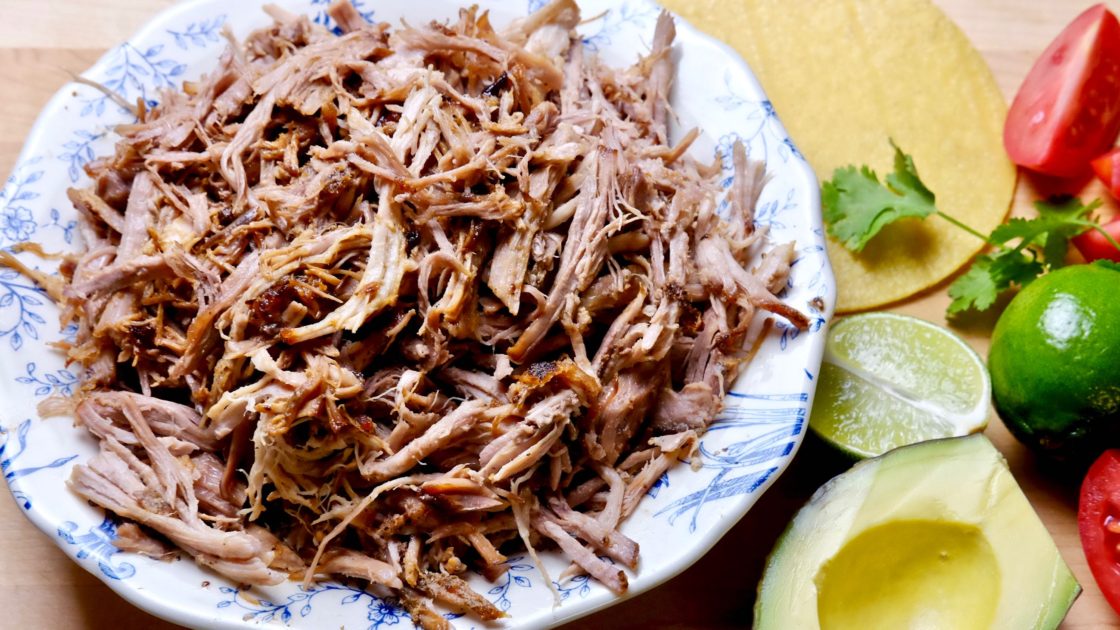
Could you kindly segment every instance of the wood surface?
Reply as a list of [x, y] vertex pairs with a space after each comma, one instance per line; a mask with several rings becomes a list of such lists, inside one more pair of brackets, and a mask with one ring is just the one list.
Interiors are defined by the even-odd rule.
[[[755, 590], [766, 554], [792, 515], [817, 486], [842, 468], [809, 442], [788, 470], [741, 522], [696, 565], [665, 585], [575, 623], [571, 627], [645, 628], [650, 627], [703, 628], [748, 627]], [[8, 174], [39, 111], [54, 92], [172, 2], [167, 0], [0, 0], [0, 176]], [[70, 560], [25, 518], [7, 491], [0, 493], [0, 628], [162, 629], [174, 627], [134, 608]], [[990, 64], [1004, 93], [1010, 98], [1040, 51], [1075, 15], [1091, 4], [1091, 0], [935, 0], [965, 31]], [[1103, 600], [1088, 570], [1080, 548], [1075, 518], [1077, 482], [1045, 470], [1010, 437], [994, 415], [987, 433], [1006, 456], [1016, 476], [1085, 590], [1062, 626], [1066, 629], [1120, 628], [1120, 619]], [[947, 301], [944, 284], [891, 309], [942, 323]], [[985, 357], [992, 318], [980, 318], [956, 329]], [[1021, 177], [1013, 211], [1027, 214], [1033, 194], [1031, 182]]]

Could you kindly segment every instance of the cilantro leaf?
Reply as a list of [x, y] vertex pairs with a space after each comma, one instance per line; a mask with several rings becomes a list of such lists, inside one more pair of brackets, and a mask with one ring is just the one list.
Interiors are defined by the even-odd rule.
[[1044, 261], [1050, 268], [1058, 268], [1064, 265], [1070, 239], [1087, 229], [1086, 222], [1091, 212], [1102, 204], [1098, 199], [1085, 206], [1079, 199], [1072, 198], [1059, 202], [1049, 202], [1038, 201], [1034, 204], [1039, 213], [1039, 217], [1032, 219], [1014, 218], [996, 228], [991, 235], [991, 241], [1002, 245], [1019, 238], [1019, 244], [1015, 249], [1021, 250], [1027, 247], [1040, 246]]
[[[927, 200], [928, 205], [933, 207], [935, 199], [935, 195], [921, 180], [911, 156], [903, 152], [892, 139], [890, 143], [895, 152], [894, 161], [894, 172], [886, 177], [889, 188], [904, 194], [909, 192], [917, 195], [921, 198]], [[931, 212], [937, 209], [933, 208]]]
[[1087, 205], [1083, 205], [1079, 199], [1072, 198], [1063, 204], [1057, 206], [1043, 202], [1036, 202], [1035, 205], [1043, 219], [1051, 220], [1060, 214], [1067, 222], [1050, 230], [1043, 245], [1043, 257], [1052, 270], [1064, 266], [1070, 240], [1088, 229], [1084, 222], [1091, 219], [1091, 213], [1103, 203], [1098, 199], [1094, 200]]
[[859, 169], [849, 166], [836, 169], [831, 180], [823, 183], [821, 193], [824, 218], [828, 225], [828, 232], [850, 250], [861, 251], [870, 240], [886, 226], [900, 219], [908, 217], [924, 218], [937, 212], [934, 195], [921, 181], [911, 157], [904, 153], [892, 142], [895, 151], [894, 172], [886, 176], [884, 185], [873, 170], [866, 166]]
[[1100, 259], [1092, 263], [1098, 266], [1120, 272], [1120, 262], [1109, 260]]
[[[948, 292], [952, 300], [947, 312], [951, 316], [969, 309], [985, 310], [994, 304], [1000, 293], [1012, 288], [1025, 286], [1042, 274], [1064, 266], [1070, 239], [1085, 231], [1097, 227], [1091, 213], [1102, 204], [1098, 200], [1085, 205], [1077, 198], [1047, 202], [1034, 202], [1040, 216], [1032, 219], [1014, 218], [998, 226], [987, 236], [936, 209], [934, 193], [922, 182], [912, 159], [891, 140], [894, 156], [893, 171], [881, 181], [876, 173], [868, 167], [845, 166], [834, 171], [832, 179], [822, 183], [821, 196], [823, 214], [829, 234], [850, 250], [858, 252], [887, 225], [908, 217], [921, 219], [934, 214], [992, 246], [992, 251], [975, 259], [970, 267], [950, 285]], [[1109, 267], [1120, 270], [1120, 264]]]
[[968, 270], [951, 284], [947, 293], [953, 299], [947, 310], [950, 316], [972, 309], [983, 311], [990, 307], [1002, 292], [1010, 288], [1014, 284], [1024, 286], [1034, 280], [1044, 269], [1044, 265], [1039, 261], [1016, 250], [1001, 250], [989, 255], [981, 255], [976, 259]]

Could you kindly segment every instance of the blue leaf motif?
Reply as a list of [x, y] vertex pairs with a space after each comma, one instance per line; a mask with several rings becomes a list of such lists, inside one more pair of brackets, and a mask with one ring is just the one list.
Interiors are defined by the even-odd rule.
[[584, 47], [592, 51], [597, 52], [612, 43], [613, 38], [627, 27], [646, 29], [652, 24], [652, 20], [657, 16], [659, 9], [651, 3], [645, 2], [632, 3], [626, 2], [617, 7], [606, 12], [598, 18], [599, 30], [583, 37]]
[[25, 367], [26, 376], [17, 377], [16, 381], [22, 384], [36, 386], [34, 396], [43, 396], [55, 393], [62, 395], [72, 395], [74, 387], [78, 384], [78, 376], [66, 369], [58, 369], [53, 373], [39, 374], [37, 364], [30, 361]]
[[509, 560], [504, 564], [507, 568], [499, 582], [486, 593], [491, 596], [497, 596], [490, 601], [502, 611], [508, 611], [512, 606], [512, 602], [509, 597], [511, 587], [516, 586], [520, 588], [531, 588], [531, 581], [526, 577], [513, 574], [534, 570], [534, 566], [519, 562], [525, 559], [522, 555]]
[[190, 23], [182, 30], [167, 29], [167, 33], [171, 35], [175, 43], [180, 49], [187, 50], [192, 46], [199, 47], [206, 47], [208, 43], [220, 41], [219, 32], [221, 26], [225, 23], [227, 16], [223, 14], [217, 16], [211, 20]]
[[298, 606], [297, 611], [300, 617], [306, 618], [313, 614], [315, 602], [321, 598], [336, 595], [341, 596], [336, 600], [331, 598], [327, 606], [346, 606], [367, 600], [368, 618], [373, 623], [369, 628], [373, 630], [383, 625], [395, 625], [407, 614], [394, 604], [362, 589], [347, 585], [328, 583], [322, 583], [290, 594], [282, 601], [275, 602], [260, 598], [243, 596], [241, 588], [222, 587], [221, 592], [229, 597], [217, 603], [218, 608], [236, 607], [247, 612], [242, 618], [246, 621], [266, 622], [276, 619], [286, 624], [291, 622], [294, 616], [292, 608]]
[[25, 335], [37, 340], [39, 335], [35, 325], [45, 322], [41, 315], [35, 313], [34, 308], [43, 305], [41, 290], [34, 286], [23, 282], [21, 278], [5, 273], [0, 273], [0, 310], [9, 309], [15, 311], [15, 317], [8, 316], [8, 321], [12, 321], [11, 325], [6, 328], [0, 328], [0, 337], [9, 337], [9, 344], [12, 349], [17, 350], [23, 345]]
[[556, 581], [552, 582], [554, 587], [560, 594], [561, 600], [566, 600], [574, 594], [579, 596], [581, 599], [586, 597], [590, 593], [591, 589], [589, 584], [590, 576], [585, 574], [572, 577], [566, 585]]
[[98, 567], [104, 575], [114, 580], [126, 579], [135, 575], [136, 570], [132, 564], [125, 562], [113, 563], [113, 556], [120, 552], [112, 543], [117, 538], [116, 527], [110, 517], [106, 515], [100, 525], [89, 528], [86, 534], [76, 534], [79, 527], [76, 523], [68, 521], [61, 524], [57, 531], [59, 537], [69, 544], [78, 546], [79, 550], [76, 555], [78, 559], [91, 558], [97, 562]]
[[[138, 98], [150, 103], [158, 88], [175, 87], [178, 82], [175, 78], [185, 72], [187, 68], [173, 59], [159, 57], [164, 53], [164, 45], [156, 45], [142, 51], [127, 42], [117, 48], [114, 52], [117, 62], [112, 65], [100, 82], [106, 89], [119, 95], [126, 101], [133, 102]], [[106, 104], [112, 100], [105, 94], [100, 94], [84, 100], [86, 105], [81, 110], [82, 117], [95, 112], [98, 116], [104, 115]], [[121, 113], [127, 115], [129, 110], [121, 108]], [[74, 153], [81, 155], [76, 149]], [[71, 169], [72, 178], [74, 169]]]
[[69, 456], [57, 458], [50, 463], [46, 465], [46, 468], [55, 468], [60, 467], [65, 464], [74, 459], [76, 456]]
[[[0, 470], [9, 483], [44, 470], [54, 469], [74, 460], [77, 455], [56, 458], [54, 462], [42, 465], [17, 466], [18, 459], [27, 452], [28, 437], [31, 431], [31, 419], [27, 418], [19, 424], [15, 431], [16, 445], [11, 444], [12, 431], [0, 425]], [[25, 510], [31, 509], [31, 500], [26, 493], [21, 491], [12, 482], [11, 486], [12, 494]]]
[[[76, 183], [82, 174], [84, 166], [94, 158], [93, 144], [108, 134], [107, 129], [97, 133], [91, 131], [79, 130], [72, 134], [78, 139], [69, 141], [62, 146], [68, 150], [58, 154], [58, 159], [69, 163], [68, 174], [72, 183]], [[52, 221], [57, 224], [58, 219], [52, 212]]]
[[[655, 516], [667, 515], [670, 525], [683, 515], [690, 514], [689, 531], [695, 531], [700, 513], [706, 504], [726, 498], [757, 492], [778, 470], [776, 463], [790, 454], [806, 421], [808, 395], [804, 393], [763, 395], [730, 392], [730, 398], [750, 399], [750, 404], [729, 404], [718, 420], [710, 428], [700, 446], [701, 467], [718, 471], [707, 486], [677, 499], [655, 512]], [[743, 435], [742, 441], [725, 444], [714, 450], [706, 446], [713, 435], [734, 430], [733, 435]]]

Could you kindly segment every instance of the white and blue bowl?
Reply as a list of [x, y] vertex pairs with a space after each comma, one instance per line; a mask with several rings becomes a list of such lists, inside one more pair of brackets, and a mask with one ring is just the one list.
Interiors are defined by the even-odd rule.
[[[640, 568], [630, 579], [630, 596], [655, 587], [691, 565], [743, 516], [790, 462], [804, 435], [835, 295], [835, 282], [826, 256], [816, 178], [786, 133], [751, 70], [733, 50], [679, 20], [675, 56], [677, 72], [671, 98], [679, 129], [702, 128], [691, 153], [705, 160], [721, 157], [727, 186], [731, 180], [730, 149], [736, 138], [746, 144], [751, 158], [765, 160], [769, 177], [757, 208], [756, 221], [769, 226], [774, 243], [795, 241], [797, 254], [783, 299], [811, 317], [810, 329], [802, 333], [778, 319], [756, 357], [734, 385], [720, 417], [701, 441], [699, 469], [681, 464], [659, 480], [621, 530], [641, 544]], [[96, 440], [65, 417], [39, 418], [35, 406], [48, 395], [73, 393], [78, 376], [48, 344], [73, 335], [73, 330], [58, 330], [58, 310], [32, 282], [10, 270], [0, 268], [0, 399], [5, 403], [0, 413], [0, 466], [21, 510], [68, 554], [130, 602], [158, 616], [191, 627], [236, 628], [276, 625], [303, 628], [356, 628], [409, 627], [407, 614], [392, 602], [350, 586], [323, 583], [304, 591], [295, 583], [246, 591], [189, 561], [161, 562], [115, 549], [115, 524], [64, 485], [72, 466], [97, 452]], [[66, 188], [88, 183], [82, 165], [113, 150], [113, 126], [129, 120], [130, 115], [99, 91], [74, 82], [57, 93], [42, 112], [0, 197], [0, 248], [35, 241], [51, 252], [80, 249], [75, 212], [66, 196]], [[111, 50], [83, 75], [134, 101], [139, 97], [154, 106], [161, 88], [173, 88], [213, 68], [225, 44], [219, 30], [227, 24], [238, 37], [268, 23], [261, 1], [191, 0], [161, 13], [127, 41]], [[523, 556], [512, 558], [496, 583], [473, 577], [474, 588], [511, 615], [500, 626], [531, 628], [557, 625], [621, 600], [586, 576], [555, 585], [563, 599], [558, 607], [532, 562]], [[627, 66], [648, 51], [659, 7], [646, 0], [579, 0], [584, 16], [603, 16], [580, 27], [585, 46], [616, 66]], [[398, 24], [402, 17], [414, 24], [454, 17], [460, 4], [452, 0], [366, 0], [353, 3], [366, 18]], [[542, 0], [472, 0], [490, 11], [497, 26], [544, 4]], [[279, 0], [279, 5], [333, 28], [325, 11], [328, 0]], [[559, 554], [546, 553], [545, 563], [554, 579], [568, 563]], [[479, 624], [467, 616], [452, 621], [461, 628]], [[25, 262], [47, 269], [47, 263], [22, 254]]]

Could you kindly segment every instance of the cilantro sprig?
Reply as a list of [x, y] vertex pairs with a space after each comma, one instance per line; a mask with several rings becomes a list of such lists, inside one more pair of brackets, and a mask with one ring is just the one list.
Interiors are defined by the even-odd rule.
[[850, 250], [859, 251], [886, 226], [900, 219], [911, 217], [922, 219], [932, 214], [940, 214], [935, 205], [935, 195], [922, 182], [911, 157], [903, 152], [891, 141], [895, 151], [894, 172], [887, 175], [883, 184], [871, 168], [863, 166], [858, 169], [850, 165], [836, 170], [832, 180], [823, 183], [821, 193], [823, 214], [829, 233]]
[[829, 234], [850, 250], [859, 252], [886, 226], [903, 219], [911, 218], [921, 220], [934, 214], [989, 244], [993, 251], [977, 257], [967, 271], [950, 284], [948, 292], [952, 300], [948, 308], [949, 316], [971, 309], [982, 311], [992, 306], [1001, 293], [1012, 288], [1025, 286], [1042, 274], [1064, 265], [1070, 239], [1089, 229], [1097, 229], [1120, 251], [1120, 245], [1092, 218], [1092, 212], [1101, 205], [1099, 200], [1084, 205], [1076, 198], [1052, 202], [1035, 202], [1039, 217], [1030, 219], [1013, 218], [997, 227], [986, 236], [937, 208], [935, 195], [921, 180], [912, 158], [891, 141], [895, 152], [894, 169], [882, 182], [870, 167], [848, 166], [836, 169], [832, 179], [823, 183], [821, 193], [823, 214]]
[[983, 240], [988, 240], [983, 235], [936, 208], [934, 194], [921, 180], [911, 156], [903, 152], [892, 140], [891, 145], [895, 150], [894, 171], [886, 176], [884, 184], [874, 171], [865, 165], [858, 169], [851, 165], [836, 169], [832, 180], [823, 183], [821, 191], [823, 215], [830, 234], [850, 250], [858, 252], [886, 226], [898, 220], [910, 217], [922, 219], [935, 214]]

